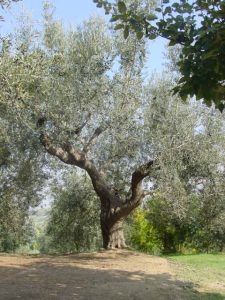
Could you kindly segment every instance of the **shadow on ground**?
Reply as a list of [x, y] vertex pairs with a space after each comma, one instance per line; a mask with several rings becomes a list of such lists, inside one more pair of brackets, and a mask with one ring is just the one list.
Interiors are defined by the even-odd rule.
[[[180, 300], [187, 299], [220, 300], [225, 299], [221, 294], [197, 293], [192, 284], [179, 281], [173, 279], [170, 273], [149, 273], [136, 270], [124, 270], [124, 265], [126, 268], [127, 260], [133, 261], [136, 255], [122, 254], [116, 264], [115, 257], [106, 255], [93, 257], [92, 253], [85, 255], [79, 255], [52, 257], [9, 257], [7, 258], [0, 256], [0, 300], [13, 300], [17, 299], [28, 300], [68, 300], [72, 299], [81, 300], [109, 300], [113, 299], [120, 300]], [[151, 268], [151, 263], [147, 268]]]

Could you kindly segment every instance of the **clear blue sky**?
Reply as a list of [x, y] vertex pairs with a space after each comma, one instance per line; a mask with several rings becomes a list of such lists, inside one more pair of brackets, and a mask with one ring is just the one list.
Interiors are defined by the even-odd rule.
[[[85, 19], [92, 15], [99, 15], [107, 18], [104, 13], [104, 10], [97, 8], [95, 4], [90, 0], [52, 0], [52, 2], [55, 7], [55, 15], [57, 19], [61, 19], [65, 24], [72, 24], [76, 25], [80, 23]], [[13, 26], [13, 21], [23, 7], [32, 14], [33, 18], [41, 21], [42, 9], [43, 0], [24, 0], [20, 3], [13, 4], [11, 9], [7, 13], [1, 11], [0, 15], [4, 15], [5, 21], [0, 23], [0, 34], [3, 34], [12, 30]], [[166, 41], [162, 39], [157, 39], [156, 41], [150, 42], [148, 48], [149, 48], [150, 56], [148, 61], [146, 73], [150, 73], [155, 70], [159, 71], [162, 70], [163, 54], [164, 48]]]

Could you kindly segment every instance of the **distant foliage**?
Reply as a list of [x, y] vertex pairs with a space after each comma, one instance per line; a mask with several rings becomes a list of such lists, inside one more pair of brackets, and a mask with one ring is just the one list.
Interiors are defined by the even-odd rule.
[[56, 197], [50, 214], [50, 218], [47, 227], [47, 244], [45, 239], [42, 238], [41, 242], [42, 246], [41, 251], [70, 252], [92, 251], [101, 248], [101, 237], [99, 219], [99, 201], [91, 188], [90, 182], [88, 181], [81, 185], [78, 178], [72, 179], [61, 189], [57, 189], [55, 193]]
[[145, 132], [146, 136], [153, 146], [154, 151], [158, 153], [158, 159], [160, 163], [160, 168], [152, 181], [154, 188], [154, 195], [149, 200], [145, 207], [144, 219], [139, 220], [136, 232], [140, 233], [144, 231], [135, 241], [140, 248], [141, 242], [146, 240], [147, 228], [153, 228], [162, 244], [163, 252], [200, 252], [221, 251], [224, 247], [225, 225], [225, 204], [224, 167], [225, 163], [224, 150], [225, 145], [224, 134], [224, 116], [217, 112], [194, 104], [186, 105], [168, 93], [169, 87], [164, 79], [152, 84], [149, 102], [145, 118]]
[[38, 205], [41, 200], [40, 190], [45, 179], [41, 161], [39, 154], [40, 145], [34, 139], [34, 135], [24, 127], [20, 120], [16, 125], [12, 116], [5, 105], [0, 100], [0, 251], [15, 251], [19, 246], [24, 245], [30, 241], [33, 229], [29, 219], [29, 209]]
[[32, 227], [29, 221], [27, 211], [23, 206], [24, 204], [20, 199], [16, 198], [12, 191], [8, 191], [1, 195], [0, 206], [0, 252], [6, 252], [15, 251], [20, 245], [24, 245], [29, 242], [32, 234]]
[[204, 207], [199, 206], [200, 200], [198, 197], [192, 197], [189, 199], [188, 216], [184, 219], [181, 220], [177, 214], [171, 207], [167, 199], [163, 199], [157, 195], [147, 201], [146, 206], [143, 210], [138, 210], [134, 216], [133, 223], [131, 226], [131, 240], [134, 247], [142, 251], [153, 253], [173, 253], [192, 254], [204, 252], [215, 252], [223, 251], [225, 243], [225, 230], [224, 226], [225, 222], [223, 208], [223, 219], [221, 215], [220, 220], [216, 218], [203, 217], [204, 211]]

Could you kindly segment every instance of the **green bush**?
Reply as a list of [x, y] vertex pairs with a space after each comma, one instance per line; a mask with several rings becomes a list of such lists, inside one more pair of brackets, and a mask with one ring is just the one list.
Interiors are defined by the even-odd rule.
[[139, 209], [134, 213], [133, 218], [127, 222], [126, 231], [130, 244], [138, 250], [155, 254], [164, 253], [173, 253], [190, 254], [216, 252], [220, 252], [224, 250], [225, 239], [223, 222], [218, 225], [218, 222], [224, 218], [217, 218], [207, 219], [203, 213], [198, 201], [197, 196], [189, 198], [186, 217], [181, 218], [171, 209], [169, 201], [159, 195], [155, 195], [145, 203], [145, 208]]
[[142, 251], [154, 254], [159, 254], [162, 252], [163, 248], [162, 241], [160, 240], [158, 232], [146, 218], [146, 212], [142, 209], [137, 209], [135, 213], [134, 214], [133, 225], [131, 229], [131, 240], [132, 246], [133, 246], [137, 249]]
[[65, 253], [89, 251], [93, 251], [99, 249], [102, 244], [99, 217], [99, 201], [95, 194], [92, 190], [90, 181], [86, 181], [84, 185], [82, 186], [76, 177], [71, 179], [72, 182], [67, 182], [64, 189], [58, 190], [56, 192], [56, 197], [51, 210], [49, 219], [46, 230], [45, 236], [41, 234], [38, 241], [41, 252], [57, 252]]

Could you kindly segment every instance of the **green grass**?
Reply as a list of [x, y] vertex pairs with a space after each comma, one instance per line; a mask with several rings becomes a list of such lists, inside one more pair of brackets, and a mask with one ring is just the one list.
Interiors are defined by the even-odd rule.
[[167, 256], [172, 264], [178, 279], [189, 282], [193, 284], [195, 289], [199, 291], [203, 295], [198, 299], [225, 300], [225, 254], [197, 254], [195, 255], [175, 255]]
[[212, 268], [216, 270], [220, 270], [225, 272], [225, 254], [196, 254], [194, 255], [175, 255], [169, 256], [171, 260], [178, 262], [188, 264], [201, 269], [210, 268]]

